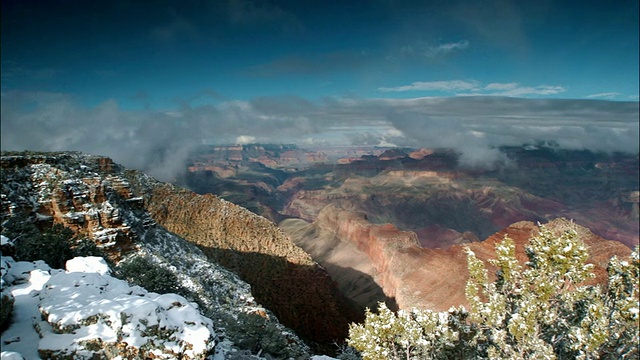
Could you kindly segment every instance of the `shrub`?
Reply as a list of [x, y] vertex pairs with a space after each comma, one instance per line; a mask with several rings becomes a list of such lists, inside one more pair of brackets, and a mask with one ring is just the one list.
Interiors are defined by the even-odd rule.
[[2, 234], [12, 240], [12, 244], [3, 246], [2, 255], [14, 257], [18, 261], [29, 261], [44, 260], [51, 268], [64, 268], [67, 261], [77, 256], [96, 256], [103, 257], [112, 266], [103, 250], [97, 247], [95, 243], [89, 239], [77, 239], [72, 230], [60, 224], [56, 224], [41, 232], [29, 218], [21, 216], [15, 216], [8, 219], [3, 225]]
[[[29, 230], [16, 238], [14, 238], [15, 256], [17, 261], [29, 261], [44, 260], [51, 268], [64, 268], [66, 261], [74, 257], [74, 253], [71, 247], [71, 240], [74, 232], [60, 224], [55, 224], [52, 228], [40, 233]], [[29, 225], [24, 225], [25, 229], [29, 229]]]
[[122, 262], [118, 266], [118, 276], [130, 283], [146, 288], [146, 290], [162, 294], [171, 293], [176, 293], [184, 296], [188, 295], [188, 291], [180, 286], [178, 277], [169, 270], [161, 267], [155, 264], [143, 257], [137, 256]]
[[514, 242], [508, 238], [496, 245], [496, 259], [490, 262], [498, 268], [496, 282], [489, 283], [485, 264], [468, 249], [468, 265], [470, 276], [466, 288], [466, 296], [470, 306], [469, 310], [462, 308], [441, 312], [415, 309], [394, 314], [381, 304], [377, 315], [367, 311], [365, 324], [351, 324], [348, 343], [361, 352], [364, 359], [465, 358], [514, 359], [613, 359], [638, 358], [639, 326], [638, 306], [640, 265], [637, 247], [628, 261], [611, 258], [608, 269], [609, 279], [606, 287], [581, 285], [583, 281], [592, 277], [591, 265], [586, 263], [588, 252], [586, 245], [579, 240], [575, 231], [571, 230], [557, 236], [542, 226], [540, 233], [531, 239], [526, 249], [529, 261], [524, 267], [516, 260]]

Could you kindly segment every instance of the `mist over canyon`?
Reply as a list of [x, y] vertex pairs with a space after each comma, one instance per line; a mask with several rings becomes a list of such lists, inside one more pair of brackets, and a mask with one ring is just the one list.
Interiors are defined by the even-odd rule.
[[352, 146], [392, 146], [449, 148], [460, 154], [459, 163], [468, 168], [494, 169], [503, 165], [506, 160], [498, 148], [547, 141], [563, 149], [638, 153], [638, 102], [617, 102], [587, 99], [533, 99], [492, 96], [468, 96], [444, 98], [425, 97], [404, 99], [331, 97], [312, 99], [295, 96], [266, 96], [248, 100], [218, 101], [213, 105], [199, 105], [183, 99], [179, 101], [180, 106], [162, 111], [125, 109], [116, 100], [107, 100], [94, 107], [82, 106], [76, 98], [61, 93], [10, 91], [2, 93], [1, 145], [3, 150], [78, 151], [107, 156], [126, 166], [144, 171], [164, 181], [172, 181], [181, 171], [191, 152], [203, 144], [292, 143], [301, 147]]

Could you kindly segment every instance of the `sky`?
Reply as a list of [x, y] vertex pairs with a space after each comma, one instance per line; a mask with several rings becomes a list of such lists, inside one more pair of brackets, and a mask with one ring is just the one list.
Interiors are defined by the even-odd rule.
[[123, 164], [139, 168], [166, 168], [182, 160], [193, 146], [204, 143], [296, 143], [301, 145], [358, 144], [456, 148], [473, 164], [491, 158], [496, 146], [551, 140], [566, 148], [638, 152], [639, 25], [637, 0], [600, 1], [498, 0], [403, 1], [399, 0], [344, 1], [174, 0], [156, 1], [2, 0], [1, 51], [2, 150], [77, 150], [110, 156]]

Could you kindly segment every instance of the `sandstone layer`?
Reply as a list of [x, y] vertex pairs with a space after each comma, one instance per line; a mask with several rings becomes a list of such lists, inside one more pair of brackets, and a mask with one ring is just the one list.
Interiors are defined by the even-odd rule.
[[[430, 249], [421, 247], [414, 233], [400, 230], [390, 224], [379, 225], [370, 223], [363, 214], [332, 207], [328, 207], [321, 212], [318, 218], [302, 236], [299, 232], [293, 231], [290, 223], [284, 222], [280, 225], [292, 235], [292, 239], [313, 254], [313, 247], [324, 247], [318, 243], [326, 242], [329, 236], [318, 236], [311, 240], [309, 235], [329, 232], [338, 239], [339, 246], [331, 246], [318, 260], [329, 269], [349, 268], [349, 254], [357, 252], [366, 255], [372, 267], [368, 269], [361, 268], [383, 291], [386, 296], [394, 299], [398, 307], [404, 309], [414, 307], [438, 310], [445, 310], [453, 306], [466, 304], [464, 289], [468, 277], [467, 264], [467, 257], [464, 246], [468, 246], [480, 259], [485, 261], [495, 257], [494, 246], [507, 235], [514, 240], [518, 257], [522, 260], [526, 258], [524, 248], [529, 238], [536, 234], [539, 229], [534, 223], [525, 221], [513, 224], [494, 234], [484, 241], [452, 246], [445, 249]], [[559, 233], [573, 227], [578, 232], [579, 236], [590, 248], [591, 255], [589, 262], [594, 264], [598, 282], [605, 281], [607, 261], [614, 255], [626, 257], [632, 250], [619, 242], [605, 240], [583, 227], [564, 219], [557, 219], [546, 224], [547, 228]], [[488, 266], [490, 272], [496, 270]], [[333, 275], [340, 279], [339, 274]]]

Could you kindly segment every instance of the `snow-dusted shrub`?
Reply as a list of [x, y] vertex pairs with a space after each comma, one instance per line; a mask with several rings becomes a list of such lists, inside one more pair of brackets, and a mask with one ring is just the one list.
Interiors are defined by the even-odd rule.
[[[239, 348], [247, 349], [253, 353], [269, 354], [270, 357], [281, 359], [299, 358], [302, 355], [299, 350], [291, 347], [287, 336], [266, 313], [258, 312], [254, 313], [239, 313], [234, 321], [228, 322], [225, 329], [226, 333], [240, 339], [237, 344]], [[241, 331], [243, 336], [239, 336]]]
[[426, 310], [399, 311], [396, 315], [381, 304], [378, 315], [367, 311], [365, 323], [351, 326], [348, 343], [361, 352], [364, 359], [473, 358], [506, 359], [613, 359], [638, 358], [639, 326], [638, 308], [640, 263], [637, 248], [628, 260], [611, 259], [608, 269], [609, 281], [605, 288], [596, 285], [584, 286], [583, 281], [592, 278], [591, 265], [587, 263], [588, 249], [573, 230], [557, 235], [543, 227], [538, 235], [531, 239], [526, 249], [529, 262], [523, 265], [516, 260], [514, 242], [508, 238], [496, 245], [496, 259], [490, 262], [498, 268], [496, 281], [490, 283], [485, 265], [469, 249], [468, 254], [469, 279], [465, 290], [470, 306], [468, 312], [462, 308], [439, 313]]
[[30, 261], [43, 260], [51, 267], [60, 269], [64, 268], [65, 262], [74, 257], [74, 252], [72, 248], [72, 239], [74, 235], [72, 231], [60, 224], [56, 224], [49, 229], [41, 232], [36, 228], [34, 224], [27, 220], [19, 217], [15, 217], [9, 219], [3, 226], [3, 233], [6, 233], [8, 237], [13, 239], [12, 247], [12, 251], [4, 256], [14, 256], [17, 261]]
[[130, 283], [141, 286], [150, 291], [160, 293], [177, 293], [183, 295], [187, 295], [186, 290], [181, 287], [179, 279], [174, 273], [167, 269], [161, 267], [141, 256], [137, 256], [125, 260], [120, 263], [117, 268], [119, 276]]
[[[43, 332], [39, 345], [39, 353], [42, 358], [72, 358], [76, 359], [113, 358], [143, 359], [152, 357], [159, 359], [204, 359], [214, 347], [214, 334], [212, 321], [200, 315], [196, 305], [177, 294], [157, 294], [136, 286], [131, 286], [122, 280], [116, 279], [108, 275], [109, 268], [101, 258], [76, 259], [68, 264], [68, 272], [53, 273], [41, 292], [39, 309], [43, 317], [52, 328], [53, 332]], [[80, 272], [97, 268], [97, 272]]]

